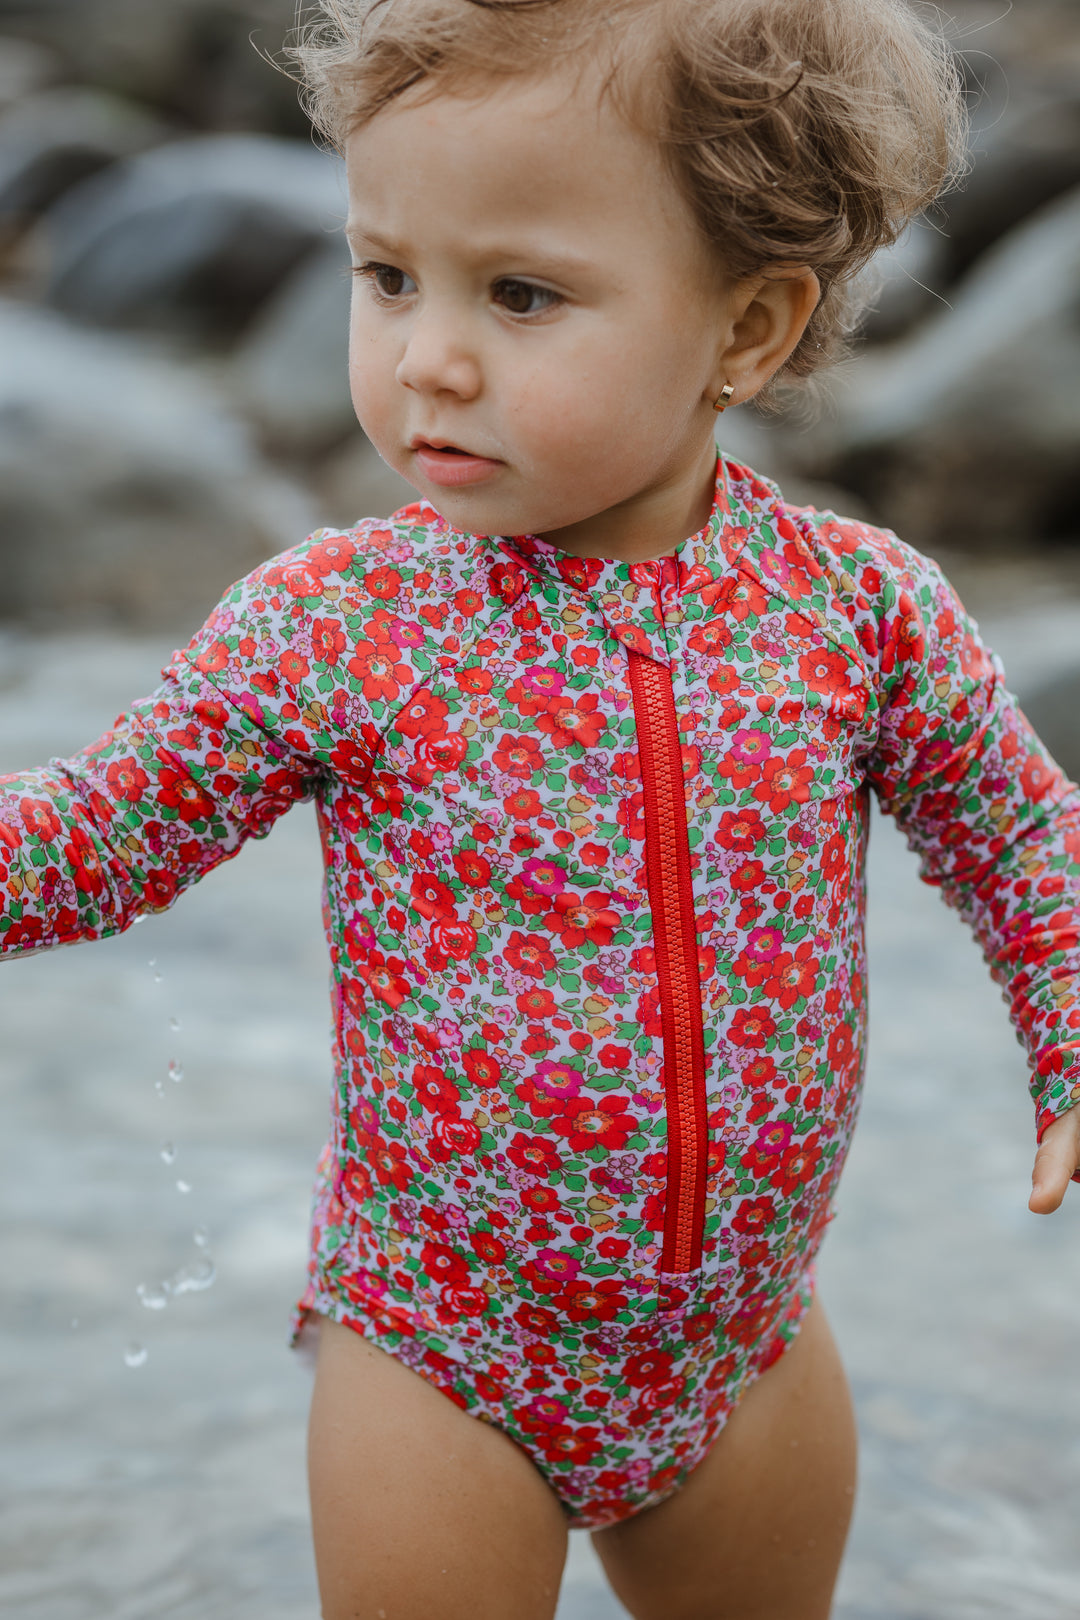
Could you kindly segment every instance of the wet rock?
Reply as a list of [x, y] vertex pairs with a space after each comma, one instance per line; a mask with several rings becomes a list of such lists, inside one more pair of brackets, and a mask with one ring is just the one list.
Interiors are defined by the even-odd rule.
[[19, 101], [0, 115], [0, 234], [10, 238], [53, 204], [74, 185], [117, 160], [132, 156], [160, 142], [166, 133], [165, 125], [141, 108], [102, 91], [64, 86]]
[[246, 425], [229, 412], [209, 383], [189, 368], [143, 353], [129, 341], [83, 330], [58, 317], [10, 303], [0, 303], [0, 616], [30, 624], [108, 622], [188, 634], [232, 580], [310, 531], [316, 520], [304, 495], [261, 463]]
[[385, 517], [418, 499], [417, 491], [383, 461], [357, 426], [351, 439], [320, 464], [314, 482], [320, 522], [337, 527], [348, 528], [364, 517]]
[[52, 81], [58, 72], [58, 62], [53, 53], [33, 41], [0, 35], [0, 109], [7, 108]]
[[1037, 214], [987, 254], [951, 296], [953, 302], [900, 343], [867, 353], [851, 364], [838, 391], [839, 415], [807, 441], [816, 473], [836, 479], [867, 495], [905, 536], [926, 549], [954, 546], [1015, 546], [1042, 540], [1071, 513], [1080, 478], [1075, 448], [1080, 439], [1080, 326], [1075, 319], [1080, 278], [1080, 192], [1079, 188]]
[[878, 253], [865, 273], [865, 281], [873, 294], [873, 302], [862, 324], [861, 333], [871, 343], [887, 341], [902, 335], [938, 303], [947, 278], [948, 245], [940, 229], [921, 219], [910, 225], [894, 246]]
[[304, 143], [259, 136], [202, 136], [160, 147], [97, 175], [68, 194], [45, 220], [53, 264], [48, 295], [57, 308], [103, 324], [148, 325], [202, 340], [234, 338], [250, 322], [267, 298], [306, 255], [341, 228], [347, 209], [341, 161]]
[[241, 402], [262, 429], [270, 446], [303, 455], [326, 449], [357, 429], [349, 388], [347, 352], [350, 295], [349, 254], [341, 236], [334, 244], [308, 259], [288, 279], [265, 306], [235, 359], [231, 380]]

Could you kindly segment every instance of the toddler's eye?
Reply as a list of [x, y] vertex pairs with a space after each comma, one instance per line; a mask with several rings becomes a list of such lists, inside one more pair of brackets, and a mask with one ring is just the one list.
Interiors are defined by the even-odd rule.
[[396, 267], [372, 261], [368, 261], [354, 268], [354, 273], [368, 280], [377, 294], [385, 301], [396, 300], [416, 290], [416, 285], [406, 273]]
[[493, 294], [495, 301], [515, 315], [533, 315], [541, 313], [562, 301], [560, 295], [550, 289], [513, 278], [504, 278], [494, 283]]

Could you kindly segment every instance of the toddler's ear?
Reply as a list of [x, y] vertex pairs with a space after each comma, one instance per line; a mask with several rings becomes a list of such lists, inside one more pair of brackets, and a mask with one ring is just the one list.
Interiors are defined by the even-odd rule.
[[757, 276], [735, 283], [727, 292], [722, 346], [718, 358], [714, 399], [727, 382], [735, 385], [732, 404], [741, 403], [755, 395], [771, 379], [794, 351], [822, 295], [818, 276], [806, 266], [777, 265]]

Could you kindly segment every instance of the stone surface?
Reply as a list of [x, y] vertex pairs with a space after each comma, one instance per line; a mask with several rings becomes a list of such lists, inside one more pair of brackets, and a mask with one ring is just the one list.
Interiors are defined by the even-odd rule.
[[350, 295], [350, 256], [343, 237], [339, 234], [330, 245], [309, 257], [285, 281], [260, 314], [234, 359], [229, 382], [269, 443], [294, 454], [307, 455], [334, 446], [356, 429], [348, 379], [348, 338]]
[[258, 459], [249, 428], [226, 408], [216, 390], [195, 371], [107, 336], [85, 331], [56, 316], [0, 300], [0, 620], [77, 623], [92, 620], [167, 628], [174, 635], [202, 619], [227, 585], [316, 526], [316, 512], [304, 494]]
[[258, 135], [221, 135], [174, 141], [102, 171], [66, 194], [44, 221], [50, 256], [49, 299], [65, 311], [100, 323], [150, 326], [206, 341], [236, 339], [270, 295], [303, 258], [343, 225], [347, 205], [341, 161], [309, 144]]
[[1035, 215], [989, 252], [950, 295], [950, 303], [898, 344], [869, 351], [850, 364], [837, 390], [839, 414], [807, 442], [814, 464], [872, 498], [902, 535], [931, 552], [940, 544], [982, 547], [1032, 545], [1066, 522], [1074, 536], [1073, 502], [1080, 489], [1080, 388], [1080, 330], [1074, 317], [1080, 268], [1080, 191], [1079, 187]]
[[64, 192], [98, 170], [161, 142], [167, 127], [141, 107], [93, 88], [64, 86], [21, 99], [0, 114], [0, 230], [6, 237], [21, 229], [52, 205]]
[[[165, 914], [113, 940], [0, 968], [0, 1391], [4, 1444], [0, 1449], [0, 1608], [24, 1620], [297, 1620], [317, 1615], [303, 1488], [303, 1427], [309, 1376], [284, 1347], [286, 1314], [302, 1280], [307, 1189], [327, 1118], [327, 973], [320, 930], [318, 845], [310, 809], [298, 809]], [[835, 1620], [1075, 1620], [1079, 1584], [1080, 1394], [1075, 1375], [1080, 1298], [1074, 1285], [1080, 1190], [1049, 1220], [1025, 1211], [1034, 1132], [1024, 1067], [997, 992], [960, 924], [923, 885], [891, 825], [876, 821], [870, 850], [871, 1063], [864, 1109], [820, 1270], [820, 1288], [852, 1378], [863, 1444], [860, 1494]], [[129, 698], [152, 687], [168, 641], [0, 635], [0, 771], [70, 749], [97, 733]], [[1044, 637], [1014, 602], [990, 601], [983, 620], [1026, 682], [1046, 666], [1046, 643], [1066, 644], [1065, 618]], [[573, 1536], [559, 1620], [624, 1620], [584, 1536]], [[205, 1226], [219, 1276], [214, 1287], [147, 1312], [134, 1291], [195, 1257], [194, 1227]], [[127, 1368], [123, 1349], [133, 1338], [149, 1350], [145, 1366]], [[170, 1058], [183, 1060], [183, 1084], [165, 1079]]]

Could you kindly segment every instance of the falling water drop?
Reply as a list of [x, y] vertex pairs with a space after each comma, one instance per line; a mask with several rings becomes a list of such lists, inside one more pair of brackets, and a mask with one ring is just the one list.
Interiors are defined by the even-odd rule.
[[157, 1284], [139, 1284], [136, 1289], [136, 1294], [144, 1308], [155, 1311], [163, 1310], [167, 1306], [170, 1289], [165, 1283]]
[[134, 918], [131, 926], [137, 926], [146, 921], [146, 913], [141, 913]]
[[158, 967], [156, 958], [152, 957], [148, 959], [148, 965], [152, 972], [153, 982], [158, 983], [162, 982], [162, 975]]
[[148, 1359], [148, 1351], [146, 1347], [132, 1340], [124, 1349], [123, 1356], [125, 1364], [130, 1368], [138, 1368], [144, 1366]]
[[177, 1034], [181, 1028], [181, 1021], [178, 1016], [174, 1016], [169, 1019], [168, 1023], [170, 1031]]
[[164, 1100], [165, 1092], [164, 1080], [160, 1076], [156, 1076], [154, 1082], [155, 1090], [160, 1100]]
[[208, 1254], [202, 1254], [196, 1260], [182, 1266], [175, 1272], [166, 1285], [174, 1295], [203, 1291], [212, 1287], [216, 1279], [216, 1267]]
[[176, 1188], [182, 1194], [189, 1194], [192, 1190], [192, 1184], [182, 1178], [178, 1178], [176, 1182]]
[[197, 1247], [204, 1250], [208, 1247], [209, 1241], [209, 1234], [206, 1226], [198, 1226], [193, 1233], [193, 1241]]
[[170, 1079], [175, 1083], [180, 1083], [184, 1077], [184, 1071], [180, 1062], [175, 1059], [171, 1059], [168, 1065], [168, 1074]]
[[160, 1150], [160, 1156], [163, 1162], [167, 1165], [172, 1165], [175, 1161], [177, 1154], [174, 1144], [170, 1141], [166, 1141], [162, 1146]]

